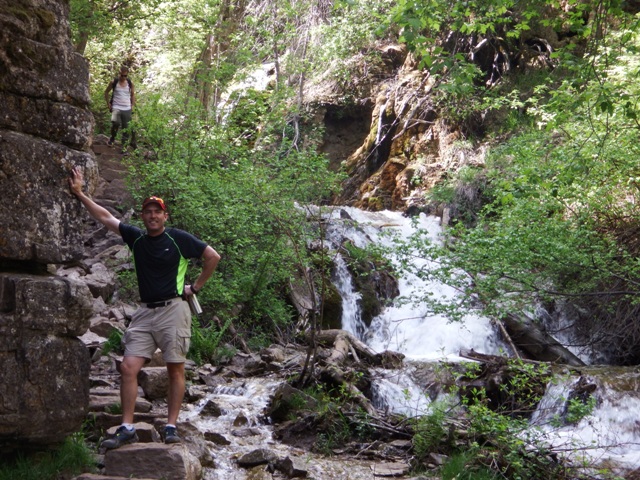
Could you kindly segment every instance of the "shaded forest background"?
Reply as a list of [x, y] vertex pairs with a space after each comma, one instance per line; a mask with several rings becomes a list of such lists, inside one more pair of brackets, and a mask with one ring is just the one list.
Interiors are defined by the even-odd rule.
[[[122, 63], [130, 67], [139, 98], [133, 117], [140, 148], [128, 157], [130, 191], [138, 202], [150, 191], [168, 200], [173, 224], [198, 234], [220, 252], [224, 260], [200, 298], [215, 315], [209, 335], [227, 336], [231, 324], [254, 348], [295, 334], [298, 314], [288, 298], [296, 283], [319, 292], [310, 319], [321, 323], [330, 261], [324, 249], [307, 247], [322, 236], [321, 222], [312, 220], [303, 205], [336, 204], [351, 172], [347, 157], [338, 163], [324, 152], [328, 143], [313, 92], [328, 91], [339, 115], [346, 116], [369, 99], [377, 84], [402, 71], [411, 73], [428, 92], [409, 106], [403, 133], [443, 126], [456, 135], [456, 145], [471, 158], [433, 182], [423, 156], [412, 151], [406, 160], [416, 166], [410, 184], [421, 196], [410, 212], [447, 213], [450, 219], [445, 247], [431, 244], [422, 237], [398, 239], [397, 246], [437, 258], [442, 268], [417, 274], [438, 278], [459, 288], [465, 294], [457, 304], [440, 304], [427, 293], [420, 300], [458, 320], [469, 309], [481, 308], [496, 319], [514, 313], [552, 315], [559, 330], [574, 326], [573, 346], [606, 363], [638, 364], [638, 283], [640, 279], [638, 190], [640, 175], [638, 156], [638, 21], [635, 3], [616, 1], [426, 1], [352, 0], [348, 1], [144, 0], [136, 2], [71, 0], [72, 31], [76, 47], [91, 63], [91, 86], [97, 133], [108, 132], [108, 114], [102, 93]], [[383, 56], [391, 47], [403, 60], [390, 68]], [[123, 292], [133, 280], [122, 273]], [[414, 268], [407, 254], [403, 268]]]

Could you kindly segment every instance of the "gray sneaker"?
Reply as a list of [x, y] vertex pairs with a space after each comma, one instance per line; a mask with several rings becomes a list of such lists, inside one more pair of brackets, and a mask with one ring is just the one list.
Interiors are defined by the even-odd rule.
[[138, 437], [135, 428], [133, 430], [129, 430], [124, 426], [120, 426], [116, 431], [115, 436], [114, 436], [103, 441], [100, 446], [106, 449], [115, 449], [127, 444], [138, 442]]
[[177, 429], [174, 427], [165, 427], [164, 432], [164, 441], [166, 444], [170, 444], [181, 443], [182, 441], [180, 437], [179, 437], [177, 433]]

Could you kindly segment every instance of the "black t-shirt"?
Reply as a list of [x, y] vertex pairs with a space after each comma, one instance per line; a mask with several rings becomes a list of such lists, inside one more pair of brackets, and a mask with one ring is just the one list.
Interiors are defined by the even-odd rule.
[[203, 254], [207, 244], [187, 232], [174, 228], [168, 228], [160, 235], [155, 237], [147, 235], [144, 230], [132, 225], [120, 223], [119, 230], [124, 241], [129, 247], [133, 255], [141, 302], [147, 303], [155, 302], [181, 296], [184, 290], [185, 278], [189, 258], [200, 258]]

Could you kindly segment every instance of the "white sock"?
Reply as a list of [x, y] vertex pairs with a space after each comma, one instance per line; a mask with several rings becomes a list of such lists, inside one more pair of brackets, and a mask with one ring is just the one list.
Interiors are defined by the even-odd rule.
[[122, 427], [123, 426], [129, 431], [135, 430], [133, 424], [126, 423], [122, 423]]
[[166, 424], [166, 425], [165, 429], [167, 427], [171, 427], [176, 428], [176, 426], [172, 424]]

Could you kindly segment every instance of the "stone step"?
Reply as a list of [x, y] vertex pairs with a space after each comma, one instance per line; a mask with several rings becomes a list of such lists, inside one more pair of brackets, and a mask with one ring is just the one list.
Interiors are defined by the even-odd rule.
[[160, 443], [134, 443], [115, 449], [107, 451], [104, 458], [105, 474], [112, 476], [119, 476], [127, 478], [147, 476], [153, 478], [169, 480], [196, 480], [202, 477], [202, 466], [196, 457], [190, 454], [186, 446], [181, 444], [167, 445]]
[[124, 477], [118, 476], [118, 477], [102, 475], [97, 474], [85, 473], [73, 478], [72, 480], [155, 480], [150, 478], [130, 477]]

